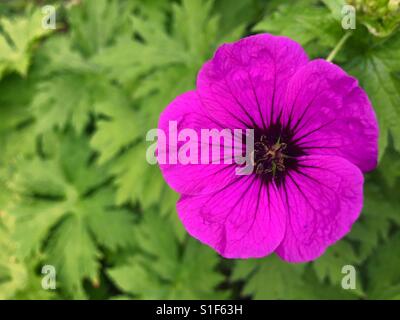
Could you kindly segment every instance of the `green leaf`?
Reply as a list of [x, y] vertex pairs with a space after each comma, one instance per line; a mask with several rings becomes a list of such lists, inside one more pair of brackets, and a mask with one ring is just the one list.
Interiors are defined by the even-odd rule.
[[14, 223], [14, 219], [1, 210], [0, 213], [0, 299], [9, 299], [19, 290], [24, 287], [25, 282], [27, 279], [27, 272], [23, 264], [19, 263], [13, 253], [15, 251], [16, 243], [12, 241], [10, 228], [13, 228]]
[[358, 255], [362, 261], [375, 252], [375, 249], [382, 240], [387, 240], [393, 223], [400, 225], [400, 215], [398, 193], [398, 183], [392, 187], [386, 185], [379, 172], [375, 172], [374, 174], [368, 177], [365, 187], [365, 199], [364, 208], [361, 217], [353, 227], [351, 232], [348, 237], [353, 240], [357, 241], [359, 248]]
[[124, 92], [114, 87], [109, 87], [103, 98], [98, 100], [95, 106], [95, 112], [100, 115], [97, 121], [97, 129], [91, 140], [91, 145], [94, 149], [98, 150], [100, 154], [99, 163], [103, 164], [116, 156], [125, 148], [137, 139], [142, 138], [141, 135], [143, 131], [143, 120], [138, 113], [133, 107], [130, 100]]
[[[218, 16], [212, 14], [213, 1], [183, 0], [181, 4], [173, 4], [172, 9], [171, 28], [167, 29], [163, 20], [151, 20], [145, 15], [140, 14], [131, 16], [132, 32], [136, 37], [132, 40], [131, 34], [123, 34], [118, 37], [115, 45], [104, 50], [94, 58], [93, 62], [106, 69], [111, 78], [140, 91], [137, 97], [144, 97], [143, 93], [163, 95], [165, 104], [174, 97], [178, 90], [168, 91], [172, 88], [184, 89], [193, 88], [196, 74], [203, 63], [210, 58], [217, 45], [223, 42], [233, 40], [240, 36], [243, 28], [238, 27], [232, 32], [225, 35], [221, 38], [218, 33]], [[162, 106], [158, 106], [157, 109], [150, 109], [159, 111]], [[144, 84], [145, 90], [141, 89]], [[148, 104], [145, 109], [149, 109]]]
[[35, 137], [33, 133], [32, 119], [32, 115], [28, 107], [32, 97], [34, 81], [31, 77], [23, 78], [16, 74], [10, 74], [0, 81], [0, 141], [1, 148], [0, 159], [0, 209], [5, 208], [13, 199], [13, 193], [8, 190], [7, 185], [15, 169], [15, 164], [18, 159], [25, 155], [34, 153], [35, 149]]
[[98, 74], [100, 70], [89, 58], [85, 58], [80, 51], [73, 47], [71, 36], [68, 34], [58, 34], [51, 37], [37, 50], [38, 61], [46, 62], [41, 66], [43, 70], [42, 73], [47, 76], [56, 74], [57, 75], [71, 72], [77, 74]]
[[[326, 252], [319, 258], [315, 261], [314, 261], [312, 265], [320, 282], [323, 283], [325, 279], [329, 279], [330, 283], [334, 285], [340, 285], [343, 278], [342, 269], [345, 265], [351, 265], [357, 267], [360, 261], [351, 245], [343, 240], [338, 243], [328, 248]], [[361, 285], [361, 279], [357, 276], [357, 285], [355, 290], [353, 290], [354, 293], [363, 296], [363, 291]]]
[[56, 266], [61, 283], [60, 287], [70, 296], [80, 298], [85, 296], [82, 283], [85, 278], [96, 284], [101, 254], [100, 246], [114, 251], [118, 248], [127, 247], [132, 241], [132, 220], [130, 212], [114, 207], [114, 194], [112, 189], [105, 184], [109, 178], [105, 173], [104, 168], [93, 165], [92, 154], [88, 148], [87, 140], [71, 135], [66, 135], [45, 140], [42, 150], [43, 156], [38, 156], [33, 159], [21, 161], [18, 172], [10, 185], [13, 191], [17, 194], [19, 199], [9, 211], [17, 217], [17, 228], [15, 237], [19, 244], [18, 255], [23, 258], [27, 258], [32, 254], [43, 251], [46, 256], [46, 263]]
[[307, 53], [313, 57], [320, 56], [326, 56], [329, 51], [335, 46], [343, 34], [340, 22], [336, 20], [336, 16], [326, 7], [319, 5], [319, 1], [315, 0], [301, 0], [294, 3], [284, 3], [277, 8], [279, 9], [270, 15], [266, 15], [264, 19], [254, 26], [253, 30], [259, 32], [267, 32], [275, 34], [287, 36], [305, 46]]
[[343, 17], [342, 13], [342, 9], [345, 4], [346, 6], [346, 0], [322, 0], [323, 4], [331, 11], [331, 13], [333, 16], [337, 21], [341, 21]]
[[389, 188], [393, 188], [398, 181], [400, 177], [400, 153], [395, 151], [391, 145], [386, 151], [381, 160], [380, 165], [378, 169], [385, 182]]
[[90, 235], [85, 222], [78, 215], [71, 215], [64, 218], [61, 223], [54, 231], [46, 247], [46, 253], [47, 255], [46, 264], [54, 265], [58, 271], [58, 279], [61, 280], [61, 288], [70, 293], [73, 297], [80, 298], [85, 297], [82, 287], [81, 279], [87, 279], [95, 283], [99, 266], [100, 253], [96, 247], [94, 240]]
[[71, 33], [72, 41], [82, 54], [86, 57], [92, 56], [111, 43], [117, 34], [123, 32], [126, 21], [127, 14], [129, 11], [129, 6], [123, 7], [120, 2], [107, 0], [85, 0], [79, 4], [71, 7], [68, 17], [71, 28]]
[[367, 289], [369, 293], [369, 297], [373, 299], [399, 299], [400, 275], [400, 271], [399, 267], [400, 263], [400, 234], [396, 233], [393, 237], [390, 238], [388, 242], [379, 247], [379, 249], [371, 258], [368, 262], [367, 267], [368, 276], [369, 280], [369, 284]]
[[304, 270], [304, 265], [295, 265], [284, 262], [275, 256], [271, 256], [263, 259], [257, 260], [251, 259], [236, 262], [232, 277], [232, 280], [238, 281], [242, 279], [246, 280], [243, 291], [243, 295], [249, 295], [256, 299], [298, 299], [303, 298], [305, 284], [302, 278]]
[[353, 299], [356, 297], [353, 293], [343, 289], [339, 285], [331, 286], [326, 284], [322, 284], [320, 280], [310, 267], [309, 269], [310, 264], [291, 264], [281, 260], [276, 256], [269, 256], [269, 257], [257, 260], [253, 259], [237, 261], [233, 270], [232, 280], [237, 281], [245, 281], [242, 293], [245, 297], [249, 296], [254, 299], [261, 299], [272, 300], [281, 299], [285, 300], [290, 299]]
[[39, 10], [34, 10], [32, 13], [22, 17], [10, 18], [0, 18], [0, 24], [5, 34], [0, 35], [0, 79], [4, 74], [6, 72], [15, 71], [22, 75], [26, 75], [30, 62], [33, 49], [33, 43], [51, 31], [42, 27], [42, 16]]
[[171, 231], [171, 227], [166, 219], [154, 213], [147, 212], [139, 226], [136, 234], [140, 252], [133, 255], [124, 262], [109, 269], [108, 273], [114, 283], [124, 292], [140, 299], [218, 299], [227, 297], [227, 293], [216, 289], [224, 277], [216, 271], [218, 256], [212, 250], [192, 239], [185, 243], [183, 248]]
[[30, 125], [32, 118], [32, 114], [28, 107], [31, 101], [34, 91], [35, 79], [30, 77], [22, 78], [19, 75], [14, 74], [4, 77], [0, 82], [0, 143], [1, 147], [0, 162], [0, 171], [14, 161], [23, 154], [32, 152], [34, 137], [31, 133], [32, 129]]
[[142, 205], [144, 209], [149, 209], [152, 205], [156, 205], [162, 203], [160, 210], [163, 214], [174, 211], [177, 195], [170, 189], [166, 185], [164, 180], [161, 175], [160, 170], [156, 165], [151, 165], [145, 160], [146, 152], [146, 146], [141, 143], [130, 149], [113, 162], [110, 172], [116, 176], [116, 183], [118, 187], [116, 202], [120, 204], [127, 202], [134, 202], [139, 201]]
[[220, 17], [220, 25], [218, 29], [219, 34], [222, 36], [229, 34], [232, 30], [236, 29], [238, 25], [247, 25], [256, 19], [259, 14], [264, 8], [266, 4], [262, 2], [255, 0], [245, 0], [239, 1], [223, 0], [215, 1], [214, 10]]
[[400, 82], [395, 73], [400, 71], [400, 66], [397, 57], [400, 57], [400, 38], [398, 36], [388, 40], [389, 46], [381, 45], [372, 47], [365, 52], [355, 58], [349, 65], [349, 69], [359, 80], [361, 84], [367, 92], [377, 114], [380, 128], [379, 149], [380, 159], [388, 146], [388, 138], [390, 133], [392, 135], [395, 149], [400, 152], [400, 128], [398, 124], [400, 120]]
[[65, 129], [70, 122], [78, 133], [82, 132], [89, 120], [90, 115], [94, 112], [93, 107], [95, 98], [94, 95], [100, 92], [98, 80], [94, 77], [72, 74], [65, 74], [41, 83], [38, 89], [38, 92], [33, 101], [32, 106], [33, 113], [36, 115], [37, 122], [36, 127], [37, 134], [47, 132], [54, 128]]
[[37, 262], [37, 257], [32, 258], [28, 263], [18, 258], [15, 254], [18, 244], [13, 238], [13, 234], [15, 231], [15, 219], [8, 213], [4, 211], [0, 211], [0, 300], [7, 299], [50, 299], [55, 297], [54, 293], [44, 290], [41, 285], [41, 280], [35, 273], [34, 267]]
[[[104, 70], [108, 77], [119, 82], [126, 88], [133, 91], [132, 95], [142, 124], [133, 123], [129, 124], [129, 118], [134, 121], [129, 108], [122, 106], [118, 111], [113, 104], [103, 107], [101, 112], [109, 116], [107, 120], [98, 120], [98, 128], [92, 140], [92, 145], [101, 155], [100, 161], [110, 160], [117, 155], [111, 166], [111, 171], [116, 177], [117, 191], [117, 203], [140, 201], [145, 210], [158, 202], [168, 203], [161, 209], [166, 211], [174, 207], [175, 195], [166, 188], [158, 169], [148, 164], [145, 158], [147, 145], [134, 139], [140, 136], [145, 138], [147, 130], [156, 127], [160, 113], [174, 97], [194, 87], [196, 74], [201, 66], [211, 55], [220, 39], [218, 33], [218, 18], [212, 14], [212, 1], [184, 0], [181, 5], [173, 4], [171, 30], [166, 29], [163, 18], [155, 21], [142, 14], [132, 16], [132, 32], [136, 35], [134, 39], [128, 34], [122, 34], [114, 45], [107, 48], [93, 58], [92, 62]], [[115, 133], [113, 143], [109, 143], [110, 131]]]
[[92, 61], [97, 54], [112, 44], [116, 34], [124, 34], [128, 22], [127, 15], [129, 11], [130, 5], [123, 5], [115, 1], [103, 0], [99, 1], [89, 0], [70, 7], [68, 16], [70, 24], [70, 34], [54, 37], [43, 46], [40, 51], [40, 58], [48, 62], [43, 67], [44, 80], [38, 85], [38, 91], [32, 104], [32, 108], [37, 120], [36, 130], [38, 134], [48, 131], [53, 128], [65, 128], [70, 123], [78, 133], [82, 133], [96, 112], [96, 104], [110, 103], [110, 111], [115, 107], [114, 100], [108, 100], [111, 91], [116, 90], [101, 71], [105, 70]]
[[[125, 130], [124, 137], [135, 138], [134, 129], [138, 130], [137, 117], [131, 107], [126, 94], [102, 75], [102, 69], [82, 56], [80, 52], [71, 49], [68, 38], [64, 37], [57, 37], [47, 42], [41, 51], [41, 56], [49, 62], [45, 67], [45, 78], [37, 87], [37, 92], [32, 103], [32, 110], [36, 117], [36, 134], [43, 133], [55, 128], [63, 129], [70, 125], [79, 133], [83, 132], [94, 116], [104, 115], [111, 119], [115, 117], [126, 122], [132, 130], [128, 131]], [[101, 141], [100, 144], [110, 147], [109, 141]], [[111, 128], [107, 125], [103, 126], [118, 132], [117, 127]], [[119, 144], [114, 145], [115, 152], [119, 150]], [[105, 140], [105, 136], [99, 139]]]
[[31, 116], [27, 107], [33, 94], [34, 88], [32, 79], [23, 79], [19, 76], [14, 74], [3, 78], [0, 82], [0, 115], [1, 119], [0, 126], [0, 133], [5, 134], [12, 130], [20, 124], [27, 121]]
[[96, 113], [106, 116], [97, 120], [97, 130], [91, 140], [91, 146], [100, 152], [99, 163], [103, 164], [110, 161], [112, 164], [109, 172], [117, 177], [115, 181], [118, 188], [116, 196], [116, 203], [121, 204], [127, 202], [133, 202], [140, 201], [144, 209], [146, 209], [156, 204], [162, 199], [163, 205], [161, 211], [164, 213], [174, 209], [176, 197], [173, 192], [166, 187], [158, 168], [154, 165], [150, 165], [146, 159], [146, 146], [138, 139], [143, 137], [143, 118], [132, 108], [128, 99], [121, 91], [113, 90], [108, 93], [107, 97], [96, 105]]

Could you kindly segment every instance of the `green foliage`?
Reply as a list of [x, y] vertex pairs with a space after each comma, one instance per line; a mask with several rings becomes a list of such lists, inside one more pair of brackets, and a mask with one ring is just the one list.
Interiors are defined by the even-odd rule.
[[0, 20], [0, 24], [4, 33], [0, 37], [0, 78], [6, 72], [16, 71], [22, 75], [26, 75], [30, 61], [32, 48], [35, 43], [35, 41], [47, 34], [48, 30], [42, 28], [41, 22], [42, 18], [41, 14], [39, 10], [36, 10], [31, 13], [27, 13], [24, 17], [17, 17], [10, 19], [3, 16]]
[[370, 297], [376, 299], [399, 299], [400, 277], [398, 270], [398, 268], [400, 261], [399, 257], [400, 239], [400, 234], [397, 233], [390, 238], [390, 242], [383, 244], [375, 255], [371, 256], [368, 266], [368, 276], [370, 280], [369, 286], [368, 288], [370, 292]]
[[17, 292], [19, 288], [23, 287], [27, 276], [26, 271], [23, 265], [17, 261], [15, 256], [13, 256], [13, 252], [15, 249], [16, 244], [12, 240], [11, 235], [13, 222], [10, 216], [8, 216], [5, 212], [1, 211], [0, 238], [0, 299], [6, 299], [12, 297]]
[[[239, 36], [242, 28], [236, 28], [229, 34], [221, 38], [218, 32], [218, 16], [212, 14], [212, 1], [184, 0], [181, 5], [174, 4], [169, 8], [172, 12], [171, 30], [166, 29], [164, 21], [166, 18], [158, 20], [150, 19], [145, 10], [131, 16], [130, 32], [118, 35], [115, 45], [102, 51], [93, 61], [102, 68], [109, 78], [117, 81], [130, 92], [139, 109], [136, 124], [127, 103], [110, 104], [101, 109], [109, 117], [105, 120], [101, 120], [97, 131], [93, 136], [92, 145], [101, 155], [100, 161], [115, 159], [111, 167], [112, 172], [116, 177], [117, 191], [117, 203], [140, 200], [145, 209], [161, 201], [167, 205], [160, 209], [166, 212], [173, 208], [175, 197], [171, 191], [167, 189], [157, 169], [145, 163], [145, 144], [135, 141], [139, 137], [145, 138], [147, 130], [156, 127], [159, 114], [174, 97], [181, 93], [194, 88], [196, 74], [203, 62], [211, 56], [212, 52], [219, 43]], [[105, 140], [109, 135], [109, 129], [114, 132], [123, 130], [122, 134], [113, 136], [112, 148]], [[140, 40], [130, 41], [133, 32]], [[121, 127], [121, 123], [129, 120], [133, 123]], [[126, 131], [127, 126], [134, 131], [129, 135]], [[134, 162], [143, 164], [140, 166], [131, 166]], [[122, 110], [112, 110], [119, 107]]]
[[13, 298], [22, 299], [50, 299], [55, 297], [54, 295], [46, 291], [42, 290], [39, 277], [35, 272], [33, 268], [38, 259], [34, 259], [27, 263], [18, 258], [15, 254], [17, 246], [17, 242], [12, 238], [15, 231], [15, 219], [5, 211], [0, 211], [0, 287], [0, 300]]
[[257, 299], [296, 299], [301, 297], [304, 291], [302, 287], [304, 284], [301, 278], [304, 270], [304, 265], [295, 265], [287, 264], [278, 259], [278, 258], [274, 256], [259, 260], [250, 260], [237, 262], [233, 274], [233, 280], [237, 280], [246, 279], [246, 283], [243, 292], [246, 295], [250, 295]]
[[118, 287], [128, 294], [141, 299], [218, 299], [228, 297], [226, 293], [214, 290], [223, 280], [223, 276], [215, 271], [219, 259], [216, 253], [191, 238], [182, 245], [171, 230], [173, 226], [157, 213], [147, 212], [135, 233], [138, 246], [137, 250], [128, 255], [125, 260], [108, 270], [109, 275]]
[[16, 231], [15, 238], [19, 245], [17, 252], [21, 258], [26, 258], [33, 253], [43, 251], [47, 262], [59, 268], [59, 276], [65, 285], [65, 290], [72, 295], [79, 298], [83, 296], [81, 280], [87, 278], [96, 283], [99, 265], [98, 258], [102, 256], [98, 246], [114, 251], [121, 247], [129, 245], [132, 238], [132, 216], [129, 211], [121, 208], [114, 208], [114, 197], [113, 190], [105, 184], [109, 178], [104, 172], [104, 168], [90, 165], [93, 160], [86, 140], [66, 133], [59, 138], [57, 134], [42, 141], [41, 150], [42, 156], [24, 160], [17, 164], [18, 170], [9, 186], [18, 198], [11, 208], [17, 219], [20, 228]]
[[[0, 3], [0, 299], [118, 298], [133, 299], [213, 299], [236, 298], [271, 299], [400, 299], [399, 238], [400, 214], [398, 192], [400, 185], [400, 40], [397, 21], [393, 25], [389, 11], [370, 10], [359, 17], [357, 28], [348, 36], [341, 27], [341, 10], [344, 0], [270, 0], [229, 1], [225, 0], [87, 0], [83, 1], [53, 1], [57, 6], [57, 30], [50, 32], [41, 28], [41, 8], [25, 0]], [[311, 263], [299, 265], [285, 263], [274, 255], [266, 258], [232, 261], [222, 259], [208, 247], [189, 237], [177, 217], [175, 207], [178, 196], [166, 186], [157, 167], [146, 163], [146, 131], [157, 126], [159, 114], [174, 97], [195, 87], [197, 72], [218, 46], [255, 32], [268, 32], [292, 37], [304, 46], [310, 56], [326, 58], [344, 36], [349, 37], [333, 60], [357, 77], [374, 105], [380, 127], [380, 160], [378, 169], [366, 176], [364, 209], [360, 219], [346, 238], [328, 249], [322, 257]], [[57, 289], [52, 293], [41, 288], [41, 267], [46, 264], [55, 265], [57, 272]], [[355, 290], [342, 290], [343, 265], [353, 265], [357, 271], [357, 286]]]
[[349, 70], [357, 76], [363, 86], [367, 91], [374, 106], [378, 106], [375, 109], [378, 116], [380, 128], [380, 156], [386, 150], [389, 134], [392, 134], [395, 148], [400, 151], [400, 129], [398, 125], [400, 118], [400, 81], [398, 75], [400, 71], [400, 34], [397, 34], [382, 43], [378, 43], [359, 53], [349, 65]]
[[340, 38], [344, 31], [342, 29], [340, 24], [337, 20], [337, 11], [340, 10], [340, 1], [335, 3], [333, 7], [332, 1], [325, 1], [331, 5], [320, 5], [320, 1], [312, 0], [301, 0], [294, 3], [284, 2], [278, 6], [277, 10], [271, 14], [267, 14], [261, 21], [254, 26], [254, 31], [261, 32], [259, 31], [288, 36], [304, 46], [307, 52], [311, 57], [323, 55], [324, 57], [333, 48]]
[[232, 280], [236, 281], [245, 280], [243, 294], [251, 297], [255, 299], [265, 299], [269, 300], [274, 299], [354, 299], [352, 292], [347, 292], [337, 285], [333, 286], [322, 282], [308, 266], [303, 264], [287, 264], [274, 255], [266, 258], [258, 260], [237, 261], [232, 276]]

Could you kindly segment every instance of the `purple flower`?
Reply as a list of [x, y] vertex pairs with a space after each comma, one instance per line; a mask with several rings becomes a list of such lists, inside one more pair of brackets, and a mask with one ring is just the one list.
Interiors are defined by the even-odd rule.
[[163, 175], [168, 184], [181, 195], [177, 208], [179, 216], [188, 232], [194, 237], [213, 248], [225, 258], [242, 258], [263, 257], [275, 251], [282, 259], [291, 262], [303, 262], [316, 259], [331, 245], [348, 233], [361, 212], [363, 199], [363, 173], [376, 168], [378, 130], [376, 117], [366, 94], [359, 86], [357, 80], [349, 76], [340, 67], [321, 59], [309, 61], [302, 47], [288, 38], [264, 34], [247, 37], [233, 44], [224, 44], [218, 49], [213, 58], [202, 67], [197, 79], [197, 89], [180, 95], [165, 109], [160, 118], [159, 128], [167, 132], [169, 121], [177, 121], [178, 129], [191, 128], [200, 135], [200, 129], [254, 129], [253, 172], [249, 175], [236, 175], [237, 164], [160, 164]]

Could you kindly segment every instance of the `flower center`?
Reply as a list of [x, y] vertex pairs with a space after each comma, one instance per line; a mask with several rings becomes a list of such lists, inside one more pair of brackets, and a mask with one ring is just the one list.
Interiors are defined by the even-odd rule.
[[280, 137], [276, 143], [270, 143], [266, 135], [261, 135], [260, 140], [255, 143], [254, 148], [252, 159], [255, 174], [272, 174], [272, 177], [275, 178], [277, 172], [281, 172], [285, 171], [285, 159], [289, 157], [283, 152], [287, 149], [287, 144], [280, 141]]

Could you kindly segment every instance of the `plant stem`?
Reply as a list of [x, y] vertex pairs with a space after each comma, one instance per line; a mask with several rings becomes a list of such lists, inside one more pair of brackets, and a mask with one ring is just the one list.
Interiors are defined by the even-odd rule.
[[346, 32], [342, 38], [339, 41], [335, 47], [330, 53], [326, 59], [328, 62], [332, 62], [335, 57], [337, 54], [341, 49], [347, 40], [352, 34], [352, 32]]

